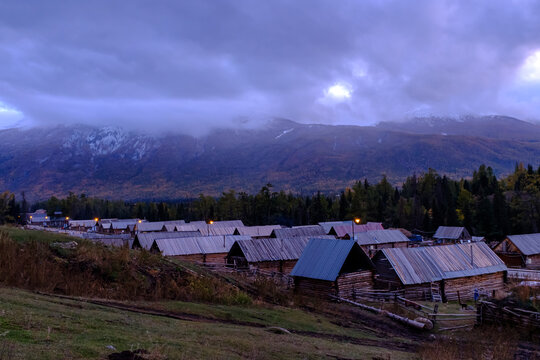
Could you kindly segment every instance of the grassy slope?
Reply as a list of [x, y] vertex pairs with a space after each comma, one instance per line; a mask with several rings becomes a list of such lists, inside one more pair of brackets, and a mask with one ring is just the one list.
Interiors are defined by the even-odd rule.
[[[332, 355], [341, 358], [368, 358], [377, 357], [396, 359], [411, 359], [414, 354], [397, 350], [389, 350], [382, 339], [370, 329], [342, 327], [335, 323], [338, 319], [297, 309], [260, 303], [243, 306], [234, 306], [182, 301], [138, 302], [132, 303], [172, 312], [198, 315], [202, 318], [196, 321], [179, 320], [125, 311], [79, 301], [39, 295], [28, 291], [0, 287], [0, 360], [13, 359], [103, 358], [114, 351], [106, 347], [112, 344], [118, 351], [143, 348], [173, 359], [244, 358], [276, 359], [285, 358], [324, 358]], [[17, 242], [23, 243], [34, 240], [47, 243], [61, 241], [80, 240], [57, 234], [37, 231], [24, 231], [16, 228], [0, 227], [1, 231], [6, 232]], [[268, 326], [284, 327], [296, 333], [289, 335], [278, 335], [264, 329]], [[394, 342], [410, 342], [404, 339], [393, 338]], [[353, 339], [354, 344], [345, 338]]]
[[[111, 353], [107, 346], [112, 345], [119, 350], [144, 348], [173, 359], [211, 359], [236, 358], [265, 359], [301, 358], [313, 359], [334, 356], [345, 358], [371, 358], [375, 356], [394, 359], [413, 359], [413, 354], [387, 350], [382, 348], [356, 345], [309, 336], [273, 334], [262, 328], [203, 322], [185, 321], [128, 312], [71, 300], [46, 297], [25, 291], [2, 288], [0, 292], [0, 359], [18, 359], [102, 358]], [[294, 325], [295, 319], [301, 319], [298, 327], [316, 330], [320, 328], [329, 332], [342, 332], [325, 319], [321, 322], [320, 317], [297, 310], [287, 309], [283, 312]], [[257, 308], [257, 316], [262, 323], [282, 325], [276, 318], [276, 310]], [[235, 307], [220, 306], [220, 311], [241, 312], [246, 310]], [[205, 308], [210, 312], [215, 311], [213, 305], [196, 304], [199, 309]], [[354, 337], [366, 337], [359, 330], [348, 334]]]

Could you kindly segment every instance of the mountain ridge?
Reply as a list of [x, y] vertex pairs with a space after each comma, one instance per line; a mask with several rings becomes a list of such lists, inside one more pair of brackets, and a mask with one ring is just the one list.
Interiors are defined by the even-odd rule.
[[[516, 128], [514, 121], [501, 118], [492, 123], [476, 119], [464, 120], [464, 124], [487, 123], [486, 136], [478, 136], [480, 127], [466, 135], [460, 134], [462, 126], [451, 123], [457, 130], [446, 129], [457, 133], [437, 134], [443, 125], [434, 126], [433, 134], [425, 134], [425, 126], [410, 124], [371, 126], [304, 124], [282, 119], [276, 120], [256, 129], [217, 129], [202, 137], [174, 134], [151, 136], [115, 127], [96, 128], [88, 126], [0, 130], [0, 190], [23, 191], [32, 199], [66, 195], [69, 191], [110, 198], [138, 199], [194, 197], [201, 193], [216, 195], [231, 189], [253, 193], [266, 183], [274, 184], [275, 188], [298, 193], [311, 193], [315, 191], [336, 192], [363, 178], [376, 182], [384, 173], [392, 183], [398, 184], [412, 174], [425, 172], [430, 168], [453, 177], [468, 177], [482, 163], [492, 167], [497, 174], [503, 175], [511, 172], [517, 162], [530, 163], [537, 167], [540, 153], [540, 126], [533, 124]], [[503, 131], [504, 124], [511, 128]]]

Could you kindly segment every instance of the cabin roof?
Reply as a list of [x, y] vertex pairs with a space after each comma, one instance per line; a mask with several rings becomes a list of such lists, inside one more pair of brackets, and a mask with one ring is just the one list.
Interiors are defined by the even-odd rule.
[[235, 231], [235, 234], [242, 235], [247, 235], [257, 237], [268, 237], [271, 235], [272, 231], [276, 229], [280, 229], [282, 227], [279, 225], [266, 225], [264, 226], [253, 226], [237, 227]]
[[135, 239], [139, 246], [149, 251], [155, 239], [170, 238], [178, 238], [191, 237], [202, 236], [198, 231], [180, 231], [178, 232], [158, 232], [140, 233], [135, 236]]
[[419, 284], [447, 279], [472, 276], [493, 273], [507, 270], [506, 266], [502, 260], [491, 250], [487, 244], [480, 242], [479, 243], [463, 244], [410, 248], [392, 248], [382, 249], [374, 256], [375, 262], [383, 254], [388, 260], [403, 284]]
[[440, 226], [439, 226], [436, 232], [433, 237], [433, 238], [438, 239], [447, 239], [456, 240], [460, 238], [463, 232], [464, 234], [465, 231], [465, 235], [469, 235], [468, 234], [467, 230], [463, 227]]
[[351, 240], [325, 239], [314, 238], [310, 240], [291, 273], [291, 276], [295, 276], [330, 281], [335, 281], [339, 274], [348, 256], [355, 247], [364, 258], [367, 263], [372, 264], [368, 256], [363, 251], [356, 242]]
[[531, 233], [533, 234], [514, 235], [510, 235], [507, 237], [518, 249], [521, 253], [528, 256], [531, 255], [540, 254], [540, 233]]
[[[241, 250], [247, 261], [251, 263], [255, 262], [287, 260], [298, 260], [308, 243], [311, 237], [292, 237], [290, 238], [268, 238], [243, 240], [237, 241], [237, 245]], [[334, 237], [326, 235], [324, 238], [329, 239], [334, 239]]]
[[271, 236], [277, 238], [287, 238], [301, 236], [315, 237], [321, 235], [326, 235], [325, 231], [321, 226], [317, 225], [310, 225], [308, 226], [301, 226], [290, 228], [284, 228], [274, 229]]
[[411, 242], [400, 230], [375, 230], [373, 231], [367, 231], [359, 234], [355, 234], [356, 242], [360, 245], [366, 245], [385, 244], [390, 243]]
[[245, 240], [250, 239], [250, 237], [244, 236], [199, 236], [197, 237], [171, 238], [161, 238], [155, 239], [153, 243], [162, 254], [166, 256], [177, 256], [199, 254], [204, 254], [227, 253], [236, 240]]
[[332, 227], [329, 233], [333, 230], [336, 236], [340, 237], [344, 237], [348, 234], [352, 238], [353, 228], [354, 225], [354, 230], [355, 236], [359, 234], [367, 231], [384, 230], [382, 223], [372, 222], [367, 222], [369, 223], [359, 225], [350, 223], [348, 224], [344, 224], [332, 226]]

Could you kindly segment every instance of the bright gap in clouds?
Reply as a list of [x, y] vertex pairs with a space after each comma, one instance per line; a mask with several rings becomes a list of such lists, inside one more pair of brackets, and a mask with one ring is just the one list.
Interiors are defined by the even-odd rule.
[[339, 99], [346, 99], [351, 97], [351, 91], [345, 86], [341, 84], [335, 84], [327, 89], [327, 95], [334, 98]]
[[525, 62], [521, 68], [521, 76], [524, 80], [529, 81], [540, 81], [540, 50], [536, 50], [533, 54], [526, 58]]

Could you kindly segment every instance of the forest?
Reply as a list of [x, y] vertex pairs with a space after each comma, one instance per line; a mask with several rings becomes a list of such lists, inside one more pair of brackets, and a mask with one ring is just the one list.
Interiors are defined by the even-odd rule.
[[8, 191], [0, 194], [0, 223], [15, 222], [23, 218], [20, 214], [40, 208], [46, 209], [50, 216], [59, 211], [73, 219], [110, 218], [139, 218], [151, 221], [182, 219], [187, 221], [200, 220], [222, 220], [241, 219], [246, 225], [277, 224], [290, 226], [312, 224], [324, 221], [343, 220], [360, 217], [363, 223], [370, 221], [382, 222], [385, 227], [398, 227], [425, 234], [433, 233], [439, 225], [464, 226], [474, 235], [496, 240], [508, 234], [532, 233], [540, 231], [540, 167], [536, 170], [530, 165], [518, 164], [509, 176], [497, 179], [491, 168], [483, 165], [468, 179], [453, 180], [430, 169], [427, 173], [409, 176], [404, 183], [397, 187], [389, 183], [385, 176], [377, 183], [371, 184], [366, 180], [360, 181], [338, 193], [332, 194], [317, 193], [308, 196], [273, 190], [272, 184], [266, 184], [256, 195], [230, 190], [217, 198], [201, 194], [198, 198], [173, 201], [159, 201], [133, 202], [95, 198], [71, 193], [66, 197], [61, 199], [54, 197], [38, 203], [28, 204], [23, 194], [18, 198]]

